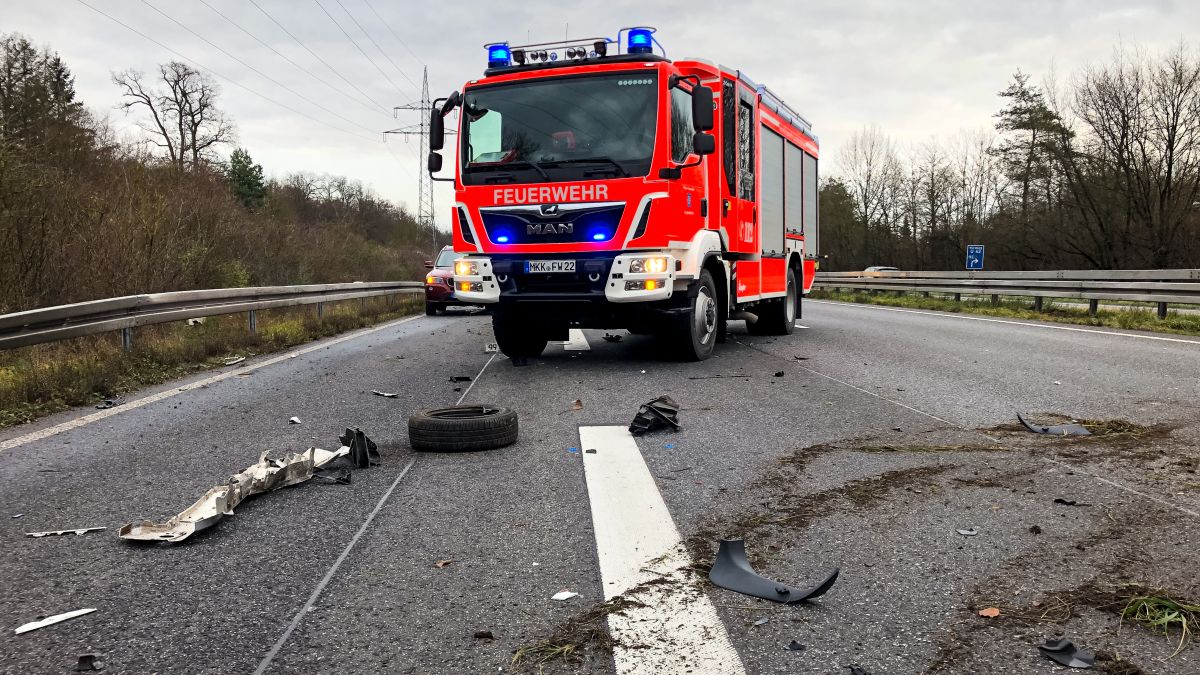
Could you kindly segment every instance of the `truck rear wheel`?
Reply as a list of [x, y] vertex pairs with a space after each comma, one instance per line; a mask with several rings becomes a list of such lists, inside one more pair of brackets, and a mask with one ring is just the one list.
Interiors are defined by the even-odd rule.
[[709, 270], [702, 270], [697, 281], [698, 285], [695, 298], [691, 299], [688, 310], [675, 326], [671, 336], [672, 342], [681, 348], [680, 355], [684, 360], [695, 361], [707, 360], [712, 354], [717, 341], [719, 322], [723, 319], [718, 302], [716, 285]]
[[548, 342], [546, 335], [535, 322], [531, 321], [518, 310], [507, 308], [496, 307], [492, 313], [493, 330], [499, 350], [511, 358], [538, 357], [544, 350]]
[[794, 269], [789, 268], [787, 275], [786, 295], [782, 298], [774, 299], [760, 304], [757, 309], [758, 321], [747, 325], [748, 332], [754, 335], [788, 335], [794, 332], [798, 313], [800, 290]]

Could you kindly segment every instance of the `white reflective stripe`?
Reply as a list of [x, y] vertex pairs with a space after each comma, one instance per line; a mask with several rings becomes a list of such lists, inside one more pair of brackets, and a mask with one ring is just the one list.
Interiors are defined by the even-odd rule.
[[[628, 599], [641, 602], [607, 618], [616, 643], [613, 648], [616, 672], [621, 675], [745, 675], [746, 671], [715, 608], [704, 591], [686, 584], [692, 561], [629, 429], [619, 426], [580, 427], [579, 434], [605, 601], [629, 593]], [[656, 584], [638, 587], [653, 580]]]

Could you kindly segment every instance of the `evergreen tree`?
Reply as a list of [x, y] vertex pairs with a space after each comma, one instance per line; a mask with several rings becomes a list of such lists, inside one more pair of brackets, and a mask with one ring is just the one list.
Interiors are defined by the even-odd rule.
[[227, 172], [227, 177], [231, 184], [235, 196], [248, 208], [254, 209], [261, 205], [266, 192], [263, 170], [262, 166], [253, 162], [248, 152], [243, 148], [236, 148], [231, 155]]

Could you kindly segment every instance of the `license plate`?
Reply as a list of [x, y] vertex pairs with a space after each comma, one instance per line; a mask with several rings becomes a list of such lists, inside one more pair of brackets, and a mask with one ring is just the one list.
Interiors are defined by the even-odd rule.
[[526, 261], [525, 268], [526, 273], [574, 273], [576, 270], [576, 260], [530, 260]]

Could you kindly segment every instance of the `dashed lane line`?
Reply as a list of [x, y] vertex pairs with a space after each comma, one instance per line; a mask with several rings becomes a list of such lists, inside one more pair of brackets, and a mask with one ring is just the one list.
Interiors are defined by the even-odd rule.
[[686, 582], [686, 570], [692, 563], [674, 522], [631, 433], [623, 426], [589, 426], [579, 428], [586, 480], [605, 601], [628, 593], [633, 606], [608, 616], [609, 627], [615, 639], [613, 654], [618, 675], [745, 675], [745, 669], [708, 595], [697, 589], [685, 590], [678, 587]]
[[251, 372], [322, 349], [397, 326], [422, 317], [412, 316], [365, 329], [334, 338], [253, 364], [225, 371], [212, 376], [125, 403], [119, 406], [99, 411], [65, 422], [0, 442], [0, 452], [78, 428], [97, 421], [160, 401], [246, 373]]

